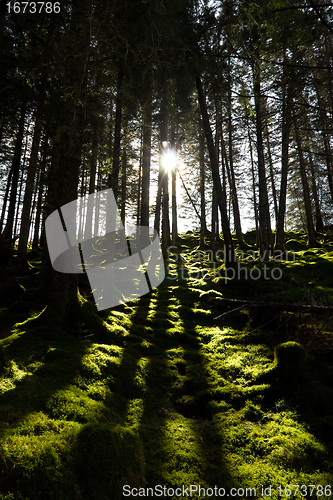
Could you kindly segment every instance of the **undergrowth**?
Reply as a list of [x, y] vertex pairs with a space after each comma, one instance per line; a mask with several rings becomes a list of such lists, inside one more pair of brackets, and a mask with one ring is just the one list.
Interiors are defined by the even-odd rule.
[[[0, 500], [105, 500], [122, 498], [123, 486], [128, 484], [143, 496], [144, 488], [164, 485], [169, 488], [196, 485], [206, 488], [242, 488], [234, 498], [246, 498], [245, 488], [256, 488], [256, 498], [268, 498], [262, 493], [270, 487], [270, 498], [280, 498], [278, 486], [299, 485], [332, 485], [333, 423], [332, 319], [328, 308], [319, 315], [312, 311], [276, 309], [271, 304], [302, 304], [327, 306], [332, 304], [333, 290], [331, 280], [333, 248], [328, 240], [318, 249], [306, 249], [302, 235], [289, 234], [287, 245], [295, 244], [293, 258], [266, 263], [269, 270], [277, 266], [283, 271], [280, 280], [251, 279], [224, 279], [223, 262], [206, 248], [200, 250], [198, 234], [183, 235], [179, 246], [169, 255], [168, 276], [160, 287], [147, 296], [109, 311], [98, 314], [87, 296], [80, 295], [81, 309], [80, 323], [72, 335], [59, 329], [52, 315], [47, 315], [44, 303], [33, 300], [39, 265], [38, 259], [32, 260], [25, 274], [17, 277], [14, 266], [4, 277], [16, 277], [11, 286], [23, 290], [17, 301], [8, 299], [1, 311], [2, 339], [0, 343]], [[247, 234], [240, 263], [249, 270], [265, 265], [257, 261], [252, 233]], [[225, 298], [249, 300], [241, 306], [223, 302]], [[331, 498], [315, 488], [310, 498]], [[250, 303], [266, 301], [267, 307], [252, 307]], [[304, 487], [293, 498], [303, 498]], [[192, 498], [203, 498], [194, 492]]]

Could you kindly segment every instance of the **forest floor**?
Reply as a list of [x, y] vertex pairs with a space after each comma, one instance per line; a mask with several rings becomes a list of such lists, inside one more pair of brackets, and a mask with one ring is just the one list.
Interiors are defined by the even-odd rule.
[[318, 249], [307, 249], [305, 234], [287, 233], [287, 254], [266, 264], [258, 262], [253, 232], [245, 235], [245, 243], [239, 251], [240, 279], [222, 278], [222, 266], [208, 249], [200, 251], [197, 233], [183, 236], [169, 255], [169, 273], [162, 285], [150, 294], [112, 310], [97, 312], [84, 281], [80, 290], [81, 311], [79, 321], [71, 331], [61, 330], [45, 311], [45, 305], [36, 296], [40, 259], [32, 253], [27, 272], [18, 276], [14, 264], [1, 274], [0, 349], [0, 500], [112, 500], [139, 497], [180, 499], [221, 498], [224, 494], [236, 498], [332, 498], [333, 478], [333, 308], [333, 241], [326, 237]]

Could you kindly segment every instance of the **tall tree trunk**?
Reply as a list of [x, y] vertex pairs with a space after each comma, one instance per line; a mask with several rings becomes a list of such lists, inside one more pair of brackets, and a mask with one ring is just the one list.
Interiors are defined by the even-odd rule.
[[38, 194], [35, 220], [33, 241], [32, 245], [32, 249], [37, 250], [39, 242], [39, 231], [41, 219], [43, 194], [45, 178], [45, 170], [47, 161], [48, 153], [48, 138], [45, 134], [44, 140], [43, 151], [42, 163], [40, 169], [40, 175], [38, 183]]
[[[218, 206], [216, 192], [213, 187], [213, 206], [215, 202], [215, 207], [216, 213], [214, 214], [215, 228], [215, 236], [217, 242], [220, 239], [219, 234], [220, 233], [219, 228], [219, 223]], [[215, 144], [217, 161], [219, 166], [219, 176], [220, 174], [220, 143], [222, 128], [217, 125], [215, 132]], [[216, 118], [217, 124], [220, 122], [219, 106], [215, 104], [216, 112]], [[222, 189], [224, 194], [225, 200], [227, 200], [226, 193], [226, 187], [223, 181], [226, 179], [222, 179], [221, 181]], [[230, 212], [228, 219], [230, 222]], [[215, 238], [214, 243], [215, 245]]]
[[214, 252], [215, 250], [215, 244], [219, 234], [219, 227], [218, 208], [219, 210], [217, 199], [216, 192], [213, 185], [212, 193], [212, 197], [211, 218], [211, 230], [210, 245]]
[[40, 179], [41, 173], [39, 169], [36, 174], [36, 181], [33, 194], [31, 210], [31, 214], [30, 215], [31, 221], [28, 241], [32, 241], [34, 233], [34, 229], [36, 217], [36, 211], [38, 194], [39, 190], [38, 191], [38, 186]]
[[[230, 176], [229, 182], [230, 190], [230, 195], [232, 203], [236, 236], [239, 244], [243, 243], [243, 237], [241, 225], [241, 221], [235, 177], [234, 169], [233, 154], [233, 135], [232, 112], [232, 99], [231, 88], [232, 84], [231, 79], [231, 73], [229, 70], [228, 95], [228, 144]], [[226, 164], [227, 167], [227, 156], [225, 156]], [[222, 121], [221, 123], [221, 134], [222, 132]]]
[[18, 247], [18, 258], [25, 261], [27, 254], [27, 247], [31, 221], [30, 219], [31, 203], [34, 187], [37, 168], [39, 147], [43, 121], [43, 109], [45, 92], [44, 92], [43, 83], [40, 92], [40, 96], [38, 100], [35, 121], [34, 132], [26, 180], [26, 186], [24, 195], [21, 219], [20, 237]]
[[307, 224], [308, 236], [308, 243], [310, 247], [316, 247], [317, 245], [313, 224], [311, 203], [308, 184], [306, 170], [305, 162], [302, 147], [302, 143], [299, 131], [299, 124], [294, 113], [295, 133], [296, 141], [299, 159], [299, 165], [302, 183], [305, 208]]
[[333, 44], [332, 37], [330, 34], [325, 36], [324, 41], [325, 48], [324, 49], [325, 58], [326, 74], [326, 80], [328, 87], [328, 96], [331, 119], [333, 118], [333, 84], [332, 80], [333, 74], [331, 63], [333, 56]]
[[[78, 186], [79, 173], [85, 116], [84, 102], [87, 83], [87, 64], [90, 42], [90, 30], [91, 6], [89, 0], [73, 0], [69, 33], [71, 46], [68, 52], [65, 71], [63, 78], [67, 87], [76, 98], [69, 98], [53, 104], [55, 109], [60, 106], [56, 133], [53, 139], [53, 155], [49, 180], [47, 203], [45, 211], [46, 216], [55, 210], [59, 210], [61, 206], [76, 199]], [[41, 292], [49, 307], [50, 315], [55, 314], [59, 325], [70, 326], [75, 319], [74, 309], [78, 307], [77, 294], [77, 274], [58, 273], [53, 269], [47, 249], [43, 248], [41, 279]]]
[[84, 157], [82, 164], [81, 172], [81, 176], [79, 172], [79, 176], [81, 184], [81, 185], [78, 191], [78, 195], [80, 196], [79, 213], [79, 225], [78, 229], [79, 239], [80, 241], [83, 237], [86, 224], [86, 219], [85, 221], [86, 216], [84, 204], [84, 197], [86, 194], [86, 175], [87, 177], [86, 161]]
[[[138, 174], [138, 183], [137, 194], [138, 192], [137, 201], [137, 214], [136, 221], [137, 227], [138, 229], [140, 225], [141, 215], [141, 195], [142, 175], [142, 154], [140, 153], [139, 171]], [[136, 234], [139, 236], [139, 233]]]
[[[176, 164], [171, 172], [172, 196], [172, 244], [175, 245], [178, 234], [177, 215], [177, 204], [176, 181]], [[170, 138], [170, 145], [172, 150], [176, 151], [176, 135], [175, 126], [173, 125], [171, 129]]]
[[163, 173], [161, 161], [159, 163], [158, 183], [158, 187], [156, 197], [155, 209], [154, 224], [154, 228], [159, 234], [160, 232], [160, 223], [161, 205], [162, 185]]
[[7, 205], [9, 193], [11, 185], [13, 170], [12, 166], [11, 166], [7, 180], [6, 187], [5, 195], [4, 196], [1, 214], [0, 223], [0, 234], [1, 234], [3, 226], [5, 216]]
[[125, 226], [126, 207], [126, 199], [127, 177], [127, 159], [126, 144], [123, 149], [122, 157], [121, 176], [121, 201], [120, 214], [121, 220], [124, 226]]
[[265, 128], [265, 133], [267, 145], [268, 158], [269, 166], [270, 177], [271, 183], [273, 200], [274, 206], [275, 224], [277, 224], [278, 216], [278, 210], [277, 197], [275, 185], [274, 175], [273, 162], [271, 152], [269, 133], [268, 125], [266, 121]]
[[[94, 194], [96, 187], [96, 180], [97, 164], [98, 142], [99, 138], [101, 121], [98, 116], [95, 115], [93, 119], [93, 132], [92, 149], [90, 162], [89, 189], [89, 194]], [[86, 218], [85, 233], [85, 238], [92, 237], [93, 233], [94, 222], [93, 218], [94, 214], [94, 200], [89, 197], [88, 202]]]
[[287, 190], [287, 185], [289, 162], [289, 139], [292, 120], [293, 93], [292, 88], [293, 83], [288, 80], [288, 75], [284, 73], [283, 78], [284, 83], [283, 86], [282, 119], [282, 132], [281, 165], [281, 179], [278, 214], [276, 226], [276, 231], [275, 250], [282, 252], [284, 249], [284, 229], [286, 208]]
[[[162, 177], [161, 181], [162, 187], [162, 246], [163, 252], [166, 252], [167, 247], [170, 245], [170, 230], [169, 207], [169, 201], [168, 178], [168, 173], [167, 169], [162, 169]], [[166, 106], [167, 105], [163, 102], [161, 109], [161, 131], [160, 129], [162, 149], [164, 143], [168, 142], [168, 116]]]
[[256, 123], [257, 152], [258, 162], [259, 192], [259, 218], [260, 240], [260, 256], [262, 260], [266, 260], [272, 252], [272, 239], [269, 202], [267, 188], [263, 143], [263, 136], [262, 125], [263, 121], [262, 110], [261, 81], [261, 73], [258, 60], [253, 64], [253, 77], [255, 101]]
[[204, 153], [205, 149], [203, 127], [201, 118], [199, 121], [199, 131], [200, 129], [199, 138], [199, 152], [200, 174], [200, 223], [201, 221], [200, 228], [200, 244], [201, 248], [204, 248], [204, 240], [206, 233], [207, 235], [206, 215], [205, 189], [205, 157]]
[[172, 244], [175, 245], [178, 234], [177, 215], [177, 205], [176, 184], [176, 171], [174, 168], [171, 173], [172, 193]]
[[19, 207], [21, 206], [21, 202], [23, 189], [23, 185], [25, 181], [25, 174], [26, 162], [27, 154], [28, 142], [26, 138], [25, 143], [25, 151], [23, 156], [20, 174], [18, 195], [17, 198], [15, 217], [13, 232], [15, 236], [16, 235], [18, 234], [19, 216]]
[[316, 231], [321, 232], [324, 230], [324, 226], [322, 217], [321, 212], [319, 199], [316, 180], [315, 169], [313, 162], [312, 154], [310, 150], [309, 149], [308, 155], [311, 173], [311, 181], [312, 193], [315, 204], [316, 229]]
[[122, 90], [124, 75], [123, 67], [121, 66], [118, 72], [117, 91], [116, 103], [115, 122], [114, 134], [113, 151], [113, 156], [112, 171], [109, 176], [109, 180], [108, 184], [113, 190], [116, 201], [118, 197], [118, 189], [120, 164], [121, 146], [121, 135], [122, 121], [123, 99], [123, 90]]
[[12, 164], [12, 178], [8, 212], [7, 215], [7, 219], [5, 227], [1, 236], [1, 240], [7, 240], [12, 238], [12, 234], [14, 225], [14, 219], [16, 206], [17, 196], [17, 192], [20, 168], [21, 157], [23, 141], [24, 131], [24, 126], [26, 110], [26, 101], [22, 106], [17, 135], [15, 143]]
[[[83, 127], [83, 109], [76, 109], [75, 128], [75, 134], [70, 143], [69, 138], [69, 131], [62, 128], [62, 132], [57, 137], [55, 141], [55, 147], [53, 151], [54, 156], [52, 160], [47, 201], [45, 211], [47, 216], [55, 210], [59, 210], [63, 205], [77, 199], [77, 194], [79, 175], [79, 169], [81, 158], [81, 154]], [[47, 250], [43, 248], [41, 279], [42, 291], [43, 295], [49, 304], [58, 304], [62, 309], [61, 313], [65, 316], [70, 313], [70, 307], [76, 300], [77, 275], [73, 274], [61, 273], [53, 270]], [[70, 108], [67, 112], [72, 111]]]
[[168, 178], [168, 173], [164, 171], [163, 178], [162, 204], [162, 245], [165, 250], [170, 244], [170, 230], [169, 207], [169, 201]]
[[252, 185], [253, 193], [254, 217], [255, 221], [256, 237], [256, 245], [260, 245], [259, 223], [258, 204], [257, 202], [256, 183], [255, 168], [253, 154], [252, 139], [250, 131], [248, 115], [248, 113], [246, 113], [246, 117], [248, 136], [250, 153], [251, 165]]
[[233, 244], [227, 212], [225, 193], [222, 187], [219, 171], [219, 164], [217, 156], [216, 148], [214, 144], [211, 128], [208, 115], [206, 101], [203, 90], [201, 81], [198, 76], [196, 79], [196, 87], [198, 92], [198, 96], [203, 122], [209, 154], [213, 180], [214, 188], [215, 188], [219, 207], [221, 215], [222, 227], [226, 249], [226, 268], [231, 267], [235, 268], [236, 261], [236, 257]]
[[[322, 137], [324, 146], [324, 150], [326, 163], [328, 182], [332, 201], [333, 203], [333, 160], [330, 142], [330, 138], [324, 129], [322, 132]], [[325, 106], [318, 87], [317, 85], [316, 89], [317, 97], [319, 108], [320, 117], [322, 122], [323, 129], [329, 128], [330, 126], [327, 120], [326, 113], [324, 112]]]
[[[231, 170], [225, 143], [223, 133], [222, 127], [221, 126], [222, 164], [224, 169], [223, 173], [224, 177], [223, 188], [226, 193], [226, 176], [230, 190], [229, 207], [228, 211], [230, 219], [231, 205], [234, 216], [235, 230], [238, 223], [238, 233], [236, 230], [236, 236], [239, 243], [242, 243], [243, 239], [240, 223], [240, 215], [239, 210], [237, 193], [236, 189], [235, 178], [233, 174], [233, 170]], [[238, 216], [234, 215], [238, 212]], [[236, 194], [236, 197], [233, 195]]]
[[142, 111], [143, 116], [142, 137], [142, 175], [141, 182], [142, 186], [141, 199], [141, 226], [149, 226], [149, 204], [150, 182], [151, 154], [152, 121], [152, 111], [151, 94], [148, 101], [148, 102], [144, 104]]
[[92, 151], [91, 156], [90, 166], [89, 189], [89, 194], [93, 194], [95, 192], [96, 186], [97, 159], [98, 148], [98, 144], [100, 131], [100, 121], [98, 117], [95, 118], [95, 123], [93, 133]]

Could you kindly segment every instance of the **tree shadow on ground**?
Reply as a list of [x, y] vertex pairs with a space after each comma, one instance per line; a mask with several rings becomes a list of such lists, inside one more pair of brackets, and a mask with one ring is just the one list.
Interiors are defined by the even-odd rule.
[[[154, 354], [150, 359], [147, 370], [146, 385], [143, 401], [143, 410], [140, 427], [145, 453], [147, 483], [151, 486], [165, 483], [168, 487], [198, 485], [214, 488], [216, 484], [229, 489], [235, 484], [234, 480], [223, 455], [223, 435], [215, 423], [208, 404], [211, 398], [204, 359], [200, 351], [200, 343], [194, 330], [193, 317], [194, 300], [185, 280], [178, 286], [160, 286], [156, 294], [157, 302], [153, 319], [156, 326], [150, 336], [151, 350]], [[193, 499], [197, 495], [193, 490]]]

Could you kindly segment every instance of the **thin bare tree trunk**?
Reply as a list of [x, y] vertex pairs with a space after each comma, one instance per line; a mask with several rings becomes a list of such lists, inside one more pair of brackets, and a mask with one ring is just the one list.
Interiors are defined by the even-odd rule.
[[155, 207], [156, 205], [155, 211], [154, 224], [154, 228], [159, 234], [160, 232], [160, 224], [161, 204], [162, 185], [163, 173], [161, 162], [161, 161], [159, 163], [158, 185]]
[[120, 161], [121, 149], [121, 136], [122, 122], [123, 100], [123, 91], [122, 89], [124, 76], [124, 72], [122, 66], [118, 70], [117, 94], [116, 101], [115, 124], [114, 134], [113, 151], [113, 157], [112, 170], [109, 176], [108, 184], [110, 188], [112, 188], [116, 201], [118, 200], [119, 180]]
[[139, 229], [141, 217], [141, 196], [142, 176], [142, 154], [143, 156], [142, 147], [143, 147], [142, 142], [142, 133], [141, 135], [141, 142], [140, 155], [139, 166], [138, 179], [138, 183], [137, 194], [138, 192], [137, 201], [137, 215], [136, 219], [137, 229], [137, 237], [139, 237]]
[[210, 244], [212, 249], [214, 250], [215, 248], [215, 244], [217, 237], [218, 239], [219, 229], [218, 208], [217, 198], [215, 190], [213, 185], [212, 194], [212, 205], [211, 226], [211, 231]]
[[[284, 251], [284, 229], [286, 208], [287, 190], [287, 185], [289, 162], [289, 139], [292, 120], [293, 93], [292, 88], [293, 83], [289, 79], [288, 74], [283, 74], [283, 92], [282, 115], [282, 138], [281, 161], [281, 178], [279, 202], [278, 216], [277, 218], [276, 229], [275, 250]], [[285, 60], [288, 61], [288, 60], [285, 56]]]
[[[98, 142], [100, 130], [100, 120], [95, 114], [93, 122], [93, 131], [92, 150], [90, 162], [89, 183], [89, 194], [93, 194], [95, 192], [96, 184], [97, 159], [98, 147]], [[93, 234], [93, 222], [94, 210], [94, 202], [89, 196], [88, 202], [86, 218], [85, 233], [85, 238], [90, 238]]]
[[7, 219], [5, 227], [1, 236], [1, 240], [11, 239], [14, 225], [14, 219], [16, 206], [17, 196], [17, 192], [19, 177], [21, 157], [23, 141], [24, 129], [25, 116], [26, 110], [26, 102], [24, 102], [21, 109], [21, 113], [19, 123], [18, 131], [15, 143], [13, 158], [12, 163], [12, 178], [8, 212], [7, 215]]
[[302, 183], [305, 208], [307, 224], [308, 236], [308, 243], [310, 247], [316, 247], [317, 245], [313, 224], [311, 203], [308, 184], [306, 172], [305, 162], [302, 147], [302, 143], [299, 131], [299, 126], [294, 113], [295, 130], [295, 134], [296, 140], [299, 159], [299, 165]]
[[204, 143], [204, 138], [202, 122], [200, 118], [199, 123], [199, 131], [200, 129], [199, 138], [199, 152], [200, 174], [200, 219], [201, 223], [200, 228], [200, 244], [201, 248], [204, 248], [204, 238], [207, 233], [206, 216], [205, 189], [205, 166]]
[[124, 226], [125, 226], [126, 207], [126, 194], [127, 184], [126, 186], [127, 180], [127, 159], [126, 144], [123, 150], [122, 158], [121, 173], [121, 201], [120, 214], [121, 220]]
[[39, 232], [42, 210], [42, 203], [44, 186], [45, 172], [46, 165], [48, 153], [48, 139], [46, 135], [44, 138], [43, 153], [42, 162], [40, 170], [40, 177], [38, 183], [38, 193], [36, 213], [34, 229], [34, 234], [33, 238], [32, 249], [37, 250], [39, 241]]
[[[162, 196], [162, 246], [163, 252], [166, 252], [167, 247], [170, 245], [170, 230], [169, 207], [169, 201], [168, 178], [168, 171], [162, 167], [162, 176], [161, 180]], [[167, 143], [168, 139], [168, 114], [164, 98], [161, 107], [161, 114], [160, 133], [162, 149], [164, 148], [163, 144]]]
[[[171, 172], [172, 194], [172, 242], [174, 246], [178, 235], [177, 214], [177, 204], [176, 181], [176, 164]], [[173, 125], [171, 129], [170, 140], [170, 144], [172, 149], [176, 152], [176, 147], [175, 126]]]
[[269, 134], [268, 125], [266, 121], [265, 126], [265, 127], [267, 147], [268, 156], [269, 168], [273, 200], [274, 206], [275, 224], [277, 224], [278, 216], [278, 208], [277, 197], [274, 177], [273, 162], [271, 153], [270, 142]]
[[[233, 156], [233, 135], [232, 112], [232, 105], [231, 82], [231, 75], [229, 71], [228, 106], [228, 145], [230, 177], [229, 179], [230, 193], [233, 208], [234, 220], [236, 235], [239, 244], [243, 243], [243, 237], [241, 225], [241, 221], [240, 214], [237, 191], [235, 178]], [[228, 170], [228, 164], [227, 155], [225, 155], [226, 166]], [[221, 124], [221, 133], [222, 131], [222, 122]]]
[[261, 73], [258, 60], [253, 64], [253, 79], [255, 100], [256, 122], [257, 153], [258, 159], [259, 194], [259, 219], [260, 241], [260, 256], [262, 260], [266, 260], [272, 252], [272, 239], [270, 215], [269, 201], [268, 197], [265, 166], [263, 144], [263, 136], [262, 125], [263, 121], [262, 110], [261, 81]]
[[21, 219], [20, 237], [18, 247], [18, 258], [22, 260], [26, 259], [27, 253], [27, 247], [31, 222], [30, 218], [31, 202], [34, 188], [37, 169], [39, 147], [43, 122], [43, 109], [45, 92], [44, 92], [43, 83], [40, 92], [40, 96], [38, 100], [35, 121], [34, 133], [33, 137], [26, 181], [26, 186], [24, 195]]
[[0, 234], [1, 234], [3, 226], [4, 219], [6, 211], [9, 193], [11, 185], [12, 176], [13, 172], [13, 168], [11, 167], [9, 171], [9, 174], [7, 180], [5, 195], [4, 196], [2, 209], [0, 221]]
[[226, 249], [226, 268], [230, 267], [234, 268], [236, 263], [236, 257], [230, 229], [229, 221], [227, 215], [227, 211], [225, 193], [223, 190], [219, 170], [219, 165], [216, 148], [214, 144], [213, 138], [208, 115], [206, 101], [203, 90], [201, 81], [198, 76], [196, 80], [196, 85], [198, 93], [198, 97], [202, 116], [204, 129], [209, 153], [214, 187], [215, 188], [219, 207], [221, 215], [222, 227]]
[[[328, 181], [331, 197], [333, 203], [333, 160], [331, 148], [330, 141], [329, 137], [325, 130], [322, 130], [322, 138], [324, 146], [324, 150], [326, 163], [327, 175]], [[327, 121], [326, 114], [324, 111], [325, 107], [323, 100], [320, 95], [320, 90], [316, 87], [317, 98], [320, 111], [319, 111], [322, 123], [324, 129], [330, 127]]]
[[248, 115], [246, 116], [249, 144], [251, 164], [252, 183], [253, 193], [254, 215], [255, 221], [256, 237], [256, 241], [257, 245], [260, 245], [259, 224], [258, 205], [257, 200], [256, 185], [255, 168], [253, 154], [252, 140], [249, 125]]
[[316, 231], [321, 232], [324, 230], [324, 226], [322, 217], [321, 212], [319, 199], [316, 180], [315, 169], [313, 162], [312, 154], [310, 150], [309, 149], [308, 155], [311, 173], [311, 184], [313, 197], [315, 204], [316, 229]]
[[152, 123], [152, 112], [151, 93], [148, 102], [143, 107], [142, 114], [143, 112], [142, 139], [142, 174], [141, 183], [142, 187], [141, 200], [141, 226], [149, 226], [149, 204], [150, 182], [151, 154]]

